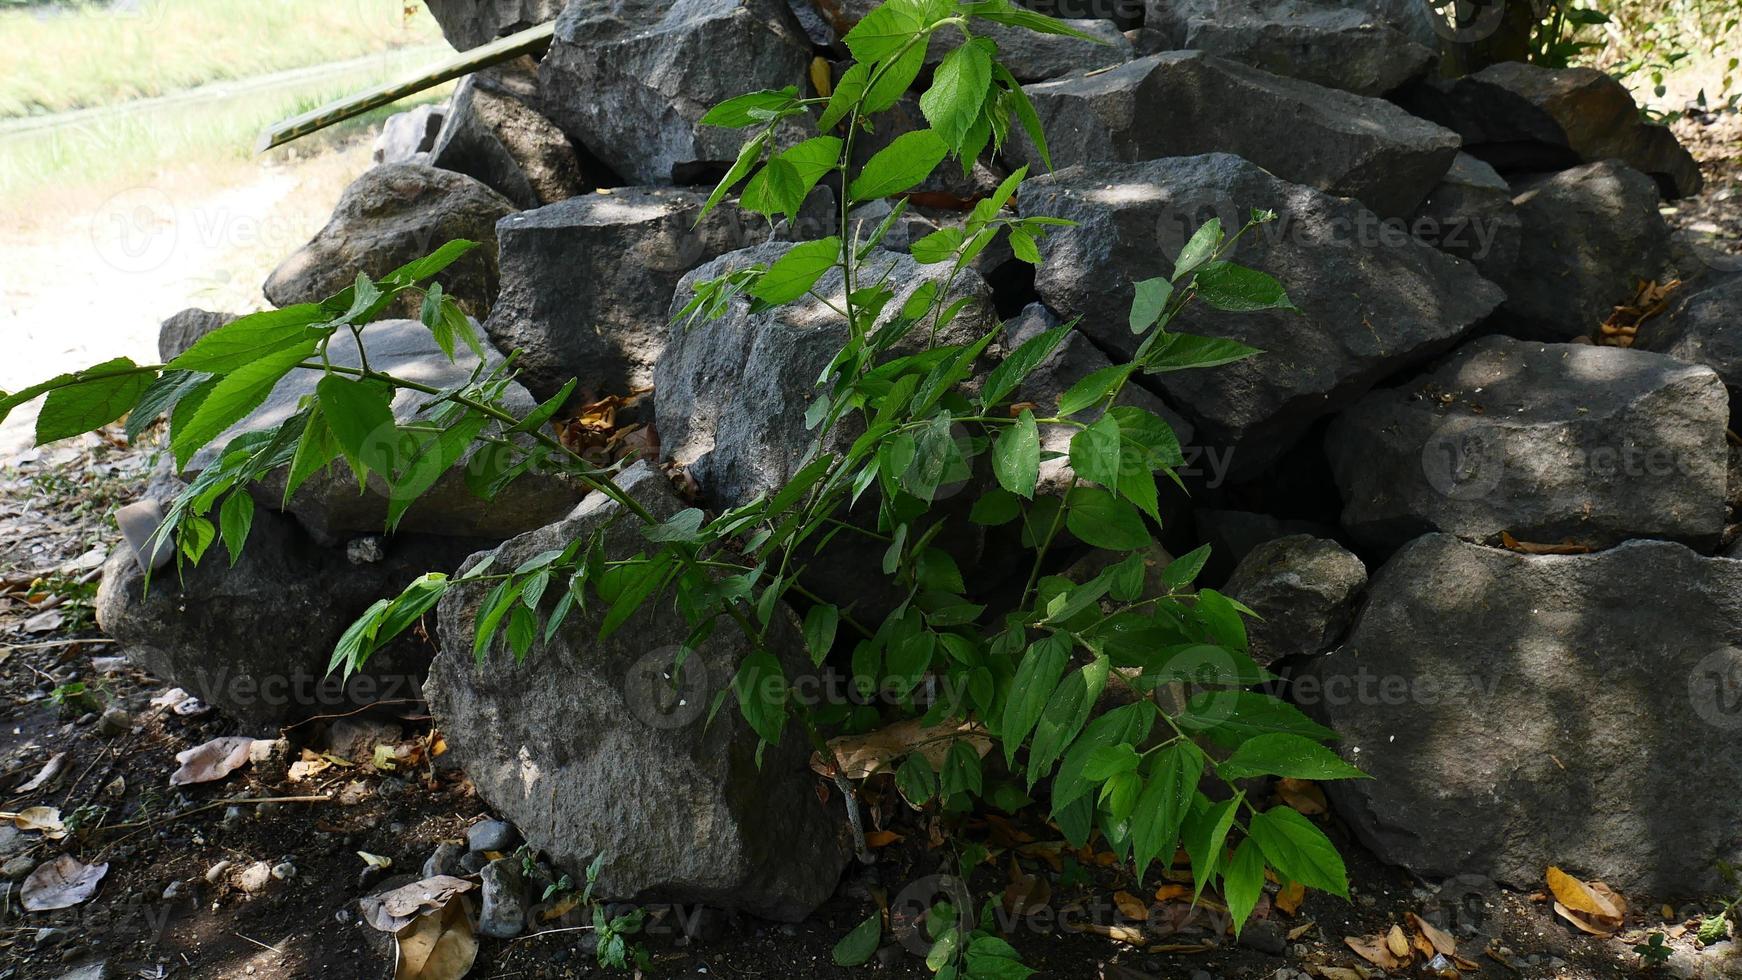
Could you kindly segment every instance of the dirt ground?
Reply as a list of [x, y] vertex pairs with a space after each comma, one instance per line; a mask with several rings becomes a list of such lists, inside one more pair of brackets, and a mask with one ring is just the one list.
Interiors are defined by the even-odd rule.
[[[177, 753], [235, 730], [222, 717], [160, 700], [166, 685], [128, 666], [91, 620], [100, 560], [118, 538], [110, 514], [142, 488], [150, 453], [93, 437], [39, 451], [0, 441], [0, 812], [56, 806], [69, 834], [59, 841], [0, 822], [0, 862], [11, 857], [0, 892], [0, 977], [380, 978], [393, 975], [392, 938], [360, 921], [356, 901], [394, 875], [415, 874], [439, 841], [456, 839], [487, 811], [462, 777], [433, 756], [427, 720], [327, 718], [286, 731], [280, 754], [211, 783], [172, 787]], [[1056, 832], [1028, 812], [976, 815], [950, 830], [999, 854], [973, 878], [975, 894], [1001, 894], [1017, 881], [1042, 911], [1009, 920], [1008, 938], [1040, 976], [1069, 978], [1233, 977], [1352, 980], [1381, 974], [1346, 945], [1345, 937], [1380, 937], [1415, 914], [1452, 932], [1463, 976], [1600, 978], [1643, 971], [1632, 945], [1662, 931], [1674, 952], [1665, 974], [1721, 976], [1731, 943], [1697, 950], [1688, 927], [1713, 905], [1666, 908], [1637, 898], [1622, 932], [1606, 939], [1587, 936], [1556, 917], [1543, 896], [1507, 892], [1479, 880], [1436, 886], [1375, 862], [1331, 815], [1318, 816], [1349, 859], [1353, 901], [1312, 893], [1290, 913], [1269, 895], [1239, 944], [1215, 902], [1159, 901], [1127, 874], [1061, 848]], [[67, 224], [18, 218], [0, 248], [0, 317], [25, 329], [29, 363], [0, 364], [0, 387], [127, 352], [150, 357], [158, 319], [193, 302], [221, 309], [250, 309], [265, 268], [318, 227], [347, 176], [364, 165], [366, 150], [355, 145], [316, 164], [261, 173], [258, 180], [215, 196], [183, 183], [151, 188], [157, 210], [96, 209]], [[701, 909], [657, 908], [643, 935], [652, 976], [709, 975], [731, 978], [930, 976], [920, 957], [889, 938], [870, 965], [849, 971], [831, 964], [832, 946], [857, 924], [954, 859], [913, 816], [889, 811], [900, 841], [876, 850], [874, 864], [850, 868], [836, 896], [808, 922], [789, 927]], [[1684, 120], [1677, 128], [1708, 164], [1708, 190], [1668, 216], [1729, 254], [1742, 256], [1742, 125], [1734, 115], [1711, 126]], [[513, 941], [482, 940], [472, 978], [626, 976], [596, 966], [586, 924], [563, 918]], [[23, 912], [19, 878], [61, 853], [109, 867], [92, 899], [58, 912]], [[347, 729], [367, 721], [416, 760], [389, 773], [340, 753]], [[286, 769], [306, 749], [328, 755], [325, 769], [305, 776]], [[148, 236], [116, 254], [114, 235], [154, 226], [172, 242]], [[273, 215], [270, 235], [242, 235], [243, 216]], [[245, 872], [261, 861], [283, 874], [243, 888]], [[392, 859], [386, 871], [370, 870], [359, 852]], [[59, 773], [26, 789], [50, 765]]]

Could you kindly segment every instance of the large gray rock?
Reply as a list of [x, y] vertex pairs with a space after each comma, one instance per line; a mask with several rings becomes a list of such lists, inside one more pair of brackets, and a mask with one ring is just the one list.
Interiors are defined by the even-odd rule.
[[683, 188], [614, 188], [510, 216], [498, 226], [503, 285], [486, 330], [501, 350], [521, 349], [522, 380], [540, 397], [551, 395], [571, 378], [580, 379], [579, 394], [596, 397], [647, 385], [667, 338], [673, 293], [680, 279], [698, 264], [770, 237], [764, 220], [725, 203], [696, 223], [708, 195]]
[[1233, 338], [1266, 352], [1236, 364], [1143, 377], [1198, 426], [1198, 439], [1207, 445], [1235, 446], [1234, 474], [1256, 474], [1321, 416], [1348, 404], [1386, 375], [1445, 350], [1497, 306], [1502, 295], [1467, 263], [1416, 241], [1399, 229], [1395, 237], [1378, 234], [1379, 219], [1356, 204], [1272, 176], [1253, 164], [1225, 153], [1128, 164], [1076, 167], [1029, 181], [1020, 200], [1023, 214], [1065, 217], [1079, 223], [1046, 236], [1035, 286], [1046, 305], [1067, 317], [1083, 317], [1079, 327], [1106, 350], [1129, 357], [1138, 343], [1127, 325], [1132, 282], [1166, 274], [1180, 249], [1203, 220], [1219, 215], [1225, 227], [1238, 228], [1252, 208], [1273, 208], [1281, 218], [1243, 238], [1235, 259], [1278, 278], [1302, 313], [1278, 312], [1222, 314], [1194, 304], [1173, 325], [1180, 332]]
[[1409, 219], [1409, 227], [1415, 236], [1442, 250], [1469, 260], [1487, 278], [1497, 282], [1517, 268], [1523, 225], [1518, 216], [1510, 186], [1490, 165], [1465, 153], [1459, 153], [1447, 175]]
[[1260, 617], [1247, 623], [1251, 655], [1263, 665], [1288, 657], [1318, 654], [1330, 648], [1349, 626], [1368, 574], [1361, 560], [1332, 540], [1301, 534], [1272, 539], [1245, 555], [1221, 591], [1252, 609]]
[[1604, 71], [1583, 67], [1554, 69], [1508, 60], [1459, 79], [1430, 81], [1401, 94], [1402, 103], [1416, 114], [1456, 130], [1464, 138], [1467, 151], [1486, 160], [1504, 172], [1543, 171], [1615, 158], [1654, 178], [1666, 199], [1696, 194], [1703, 184], [1698, 164], [1667, 127], [1647, 124], [1623, 83]]
[[1341, 735], [1334, 748], [1374, 778], [1325, 784], [1337, 811], [1379, 858], [1430, 877], [1479, 874], [1520, 889], [1538, 887], [1549, 864], [1614, 886], [1635, 903], [1699, 897], [1723, 887], [1717, 864], [1742, 859], [1742, 764], [1727, 750], [1742, 723], [1742, 650], [1736, 646], [1736, 602], [1742, 591], [1742, 562], [1702, 557], [1673, 542], [1633, 542], [1588, 556], [1529, 556], [1489, 549], [1435, 533], [1412, 542], [1376, 574], [1352, 634], [1340, 649], [1313, 662], [1292, 688], [1296, 698]]
[[372, 151], [372, 159], [375, 164], [411, 162], [428, 163], [427, 155], [434, 146], [438, 135], [444, 123], [445, 108], [442, 104], [427, 103], [393, 115], [384, 121]]
[[1610, 546], [1632, 538], [1670, 538], [1706, 548], [1716, 543], [1725, 516], [1728, 400], [1719, 378], [1709, 369], [1644, 351], [1576, 344], [1545, 344], [1495, 336], [1475, 341], [1405, 387], [1373, 393], [1335, 419], [1326, 437], [1330, 461], [1345, 502], [1343, 524], [1357, 540], [1388, 549], [1432, 529], [1495, 544], [1502, 530], [1522, 541]]
[[[1459, 148], [1456, 133], [1412, 116], [1387, 102], [1280, 76], [1202, 52], [1171, 51], [1143, 58], [1098, 74], [1071, 77], [1025, 86], [1047, 135], [1054, 165], [1125, 163], [1214, 152], [1235, 153], [1287, 180], [1358, 200], [1383, 217], [1401, 217], [1413, 211], [1448, 171]], [[1013, 137], [1006, 151], [1037, 173], [1045, 169], [1026, 136]]]
[[[664, 455], [685, 467], [710, 505], [722, 510], [748, 502], [759, 493], [777, 491], [798, 470], [817, 437], [805, 424], [805, 410], [818, 394], [817, 381], [848, 339], [846, 321], [813, 296], [763, 313], [750, 313], [748, 300], [739, 294], [721, 319], [674, 322], [655, 373], [656, 419]], [[864, 282], [886, 280], [896, 294], [884, 307], [876, 327], [889, 323], [923, 282], [945, 283], [949, 265], [920, 266], [907, 255], [876, 250], [862, 264]], [[938, 345], [968, 343], [984, 335], [997, 320], [988, 289], [976, 274], [957, 274], [950, 295], [971, 300], [935, 339]], [[775, 243], [727, 253], [685, 276], [671, 302], [671, 318], [690, 300], [694, 281], [717, 277], [756, 263], [771, 264], [791, 246]], [[844, 302], [842, 278], [836, 268], [819, 279], [813, 291], [838, 306]], [[926, 344], [928, 331], [914, 330], [888, 353], [889, 358], [914, 353]], [[837, 427], [829, 448], [838, 450], [859, 434], [845, 423]]]
[[[469, 75], [456, 89], [438, 134], [432, 141], [430, 164], [440, 168], [466, 174], [495, 189], [519, 208], [534, 208], [581, 194], [590, 187], [574, 148], [561, 130], [511, 87], [496, 83], [493, 75]], [[536, 74], [529, 79], [535, 90]]]
[[[343, 193], [330, 220], [312, 240], [283, 261], [263, 284], [265, 297], [277, 307], [322, 300], [352, 285], [361, 271], [376, 279], [456, 238], [477, 241], [480, 246], [445, 270], [439, 278], [445, 290], [475, 317], [486, 316], [497, 289], [497, 269], [494, 227], [499, 219], [516, 210], [506, 198], [469, 176], [414, 163], [375, 166], [359, 177]], [[403, 296], [398, 312], [415, 317], [418, 298]]]
[[[477, 496], [466, 486], [466, 468], [486, 463], [483, 454], [502, 451], [494, 447], [474, 447], [443, 475], [406, 511], [398, 527], [400, 531], [497, 540], [556, 520], [578, 501], [581, 492], [555, 473], [529, 472], [488, 501]], [[363, 490], [342, 461], [310, 477], [290, 500], [287, 509], [322, 541], [334, 541], [350, 533], [379, 533], [384, 529], [392, 491], [380, 475], [372, 473]], [[462, 345], [451, 363], [421, 321], [389, 320], [369, 324], [362, 333], [371, 368], [444, 390], [467, 382], [479, 364], [478, 357]], [[259, 408], [189, 460], [189, 474], [205, 469], [236, 436], [276, 425], [296, 412], [302, 398], [313, 395], [320, 372], [292, 371], [276, 385]], [[394, 432], [381, 432], [380, 447], [397, 468], [429, 464], [415, 451], [417, 444]], [[361, 364], [356, 343], [349, 331], [340, 331], [329, 343], [328, 356], [333, 365], [356, 368]], [[263, 507], [281, 507], [286, 473], [280, 469], [253, 486], [254, 496]], [[400, 389], [391, 405], [396, 423], [403, 425], [421, 417], [418, 409], [430, 396]], [[509, 410], [524, 414], [537, 403], [519, 384], [511, 382], [502, 400]], [[497, 369], [503, 359], [486, 345], [487, 371]], [[494, 422], [483, 433], [500, 431]]]
[[1644, 321], [1635, 339], [1634, 348], [1661, 352], [1681, 360], [1710, 367], [1717, 372], [1731, 392], [1732, 414], [1739, 406], [1737, 393], [1742, 391], [1742, 274], [1715, 279], [1703, 288], [1675, 301], [1669, 313]]
[[240, 558], [232, 562], [222, 542], [214, 543], [201, 564], [158, 570], [148, 579], [128, 547], [115, 548], [106, 566], [95, 608], [99, 624], [129, 658], [165, 682], [176, 685], [240, 722], [249, 733], [269, 734], [288, 720], [347, 712], [356, 706], [418, 697], [431, 650], [407, 637], [369, 660], [361, 671], [343, 680], [326, 672], [332, 651], [343, 632], [377, 599], [393, 597], [424, 571], [453, 569], [480, 541], [404, 534], [387, 541], [383, 561], [361, 565], [348, 562], [341, 551], [320, 547], [289, 517], [260, 507]]
[[466, 50], [553, 19], [561, 12], [567, 0], [428, 0], [426, 5], [440, 26], [447, 41], [457, 50]]
[[1665, 279], [1670, 253], [1670, 233], [1658, 209], [1657, 188], [1649, 178], [1618, 161], [1610, 160], [1514, 182], [1515, 204], [1521, 224], [1519, 262], [1507, 268], [1491, 268], [1508, 299], [1501, 311], [1511, 332], [1543, 339], [1564, 340], [1593, 335], [1617, 306], [1633, 298], [1639, 281]]
[[803, 84], [811, 53], [810, 42], [783, 0], [611, 0], [569, 4], [558, 21], [552, 46], [540, 67], [547, 112], [568, 134], [629, 182], [651, 184], [690, 182], [731, 164], [744, 138], [742, 131], [701, 125], [700, 120], [717, 102], [751, 91]]
[[173, 315], [161, 324], [158, 341], [159, 358], [166, 363], [178, 356], [207, 334], [237, 318], [236, 314], [220, 313], [194, 308], [188, 308]]
[[[848, 855], [844, 822], [819, 803], [806, 762], [810, 748], [795, 724], [757, 759], [757, 741], [731, 697], [709, 724], [708, 710], [752, 648], [736, 625], [725, 621], [685, 660], [675, 691], [667, 680], [691, 627], [663, 601], [653, 598], [620, 629], [601, 641], [599, 611], [577, 612], [543, 645], [518, 662], [500, 638], [482, 666], [472, 658], [475, 619], [487, 585], [452, 588], [437, 607], [442, 649], [432, 666], [425, 694], [457, 761], [491, 807], [518, 826], [529, 844], [575, 874], [603, 855], [596, 893], [599, 898], [703, 903], [785, 920], [801, 920], [833, 892]], [[593, 494], [561, 522], [510, 540], [495, 551], [497, 568], [510, 568], [533, 555], [597, 533], [606, 557], [619, 560], [650, 550], [634, 517], [603, 494]], [[683, 508], [663, 476], [638, 463], [617, 482], [661, 520]], [[778, 610], [766, 646], [781, 659], [791, 680], [810, 668], [790, 612]]]
[[1146, 30], [1155, 30], [1165, 48], [1200, 50], [1278, 74], [1369, 96], [1382, 95], [1424, 74], [1436, 59], [1434, 49], [1416, 42], [1385, 18], [1359, 5], [1321, 0], [1152, 0]]

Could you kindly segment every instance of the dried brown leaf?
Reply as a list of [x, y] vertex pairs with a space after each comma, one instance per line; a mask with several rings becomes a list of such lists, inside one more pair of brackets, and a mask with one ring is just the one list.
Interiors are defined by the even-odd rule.
[[398, 931], [394, 980], [460, 980], [471, 969], [476, 957], [478, 945], [471, 918], [468, 899], [461, 895], [455, 897], [439, 910], [419, 917]]
[[171, 785], [187, 785], [214, 781], [225, 777], [248, 762], [255, 739], [244, 736], [223, 736], [176, 754], [175, 759], [181, 766], [170, 778]]
[[380, 931], [397, 933], [417, 917], [445, 907], [453, 897], [477, 887], [474, 883], [454, 876], [438, 875], [359, 900], [359, 907], [365, 921]]
[[95, 892], [109, 868], [109, 864], [86, 865], [70, 855], [64, 854], [37, 866], [24, 881], [21, 891], [21, 902], [26, 911], [44, 911], [68, 908], [88, 900]]

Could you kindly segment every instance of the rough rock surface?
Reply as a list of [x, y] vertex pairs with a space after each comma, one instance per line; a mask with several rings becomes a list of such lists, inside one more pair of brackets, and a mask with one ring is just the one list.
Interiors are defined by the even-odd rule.
[[1434, 50], [1413, 40], [1386, 19], [1360, 5], [1312, 0], [1166, 0], [1151, 4], [1145, 30], [1154, 30], [1165, 49], [1201, 50], [1278, 74], [1369, 96], [1383, 95], [1424, 74], [1436, 59]]
[[1542, 339], [1561, 340], [1593, 335], [1616, 307], [1634, 297], [1638, 279], [1663, 279], [1669, 262], [1670, 233], [1658, 210], [1657, 188], [1649, 178], [1618, 161], [1609, 160], [1514, 182], [1514, 201], [1522, 228], [1519, 261], [1510, 267], [1492, 269], [1507, 297], [1501, 313], [1510, 331]]
[[1220, 215], [1225, 227], [1238, 227], [1251, 208], [1273, 208], [1282, 218], [1247, 235], [1234, 258], [1277, 277], [1303, 315], [1286, 312], [1223, 314], [1192, 305], [1173, 325], [1180, 332], [1233, 338], [1267, 352], [1235, 364], [1141, 378], [1157, 387], [1175, 408], [1198, 424], [1198, 438], [1207, 444], [1237, 446], [1232, 468], [1238, 475], [1258, 472], [1318, 417], [1346, 406], [1380, 378], [1447, 349], [1500, 303], [1500, 291], [1476, 274], [1471, 265], [1414, 240], [1399, 228], [1394, 242], [1371, 213], [1354, 204], [1278, 178], [1233, 155], [1215, 154], [1136, 163], [1073, 168], [1032, 180], [1021, 197], [1023, 214], [1060, 216], [1079, 222], [1045, 237], [1035, 287], [1048, 306], [1066, 317], [1082, 316], [1079, 327], [1104, 348], [1129, 356], [1137, 343], [1127, 324], [1132, 282], [1168, 273], [1172, 260], [1202, 221]]
[[436, 138], [444, 123], [445, 108], [441, 105], [432, 103], [417, 106], [409, 110], [397, 113], [385, 120], [373, 147], [372, 158], [375, 164], [410, 162], [428, 163], [427, 155], [435, 144]]
[[[805, 409], [817, 394], [816, 381], [846, 341], [846, 322], [820, 301], [809, 297], [774, 310], [752, 315], [746, 299], [738, 295], [722, 318], [673, 326], [655, 374], [656, 417], [664, 454], [685, 467], [710, 505], [723, 510], [749, 501], [759, 493], [775, 491], [796, 472], [816, 436], [804, 424]], [[945, 280], [947, 265], [920, 266], [905, 254], [876, 251], [865, 262], [867, 282], [887, 277], [896, 294], [885, 307], [879, 326], [892, 319], [922, 282]], [[996, 320], [988, 290], [978, 276], [968, 271], [956, 276], [951, 295], [973, 299], [937, 337], [938, 344], [967, 343], [985, 334]], [[670, 309], [673, 317], [690, 298], [692, 281], [719, 276], [754, 263], [772, 263], [790, 246], [776, 243], [728, 253], [696, 269], [680, 283]], [[843, 285], [837, 268], [822, 276], [813, 291], [840, 306]], [[914, 353], [927, 338], [916, 332], [897, 345], [888, 356]], [[834, 436], [843, 447], [857, 435], [842, 425]]]
[[428, 0], [426, 6], [442, 28], [444, 36], [455, 49], [465, 50], [553, 19], [563, 10], [566, 0]]
[[[480, 242], [480, 247], [447, 268], [440, 278], [445, 290], [474, 316], [485, 316], [497, 290], [497, 269], [494, 227], [498, 220], [515, 210], [510, 201], [471, 177], [412, 162], [374, 167], [359, 177], [343, 193], [328, 224], [309, 242], [282, 262], [266, 280], [263, 291], [268, 301], [279, 307], [322, 300], [353, 284], [360, 271], [377, 278], [457, 238]], [[416, 315], [415, 306], [402, 306], [401, 313]]]
[[1227, 578], [1241, 561], [1263, 544], [1276, 538], [1294, 535], [1329, 538], [1336, 533], [1335, 527], [1311, 521], [1284, 519], [1260, 512], [1200, 507], [1192, 515], [1197, 536], [1194, 540], [1211, 546], [1211, 552], [1205, 567], [1205, 577], [1212, 582]]
[[178, 356], [207, 334], [237, 318], [237, 314], [219, 313], [190, 307], [173, 315], [161, 324], [158, 341], [159, 358], [166, 363]]
[[470, 75], [455, 89], [446, 118], [432, 144], [430, 163], [436, 167], [470, 175], [502, 194], [519, 208], [534, 208], [583, 193], [589, 186], [573, 146], [559, 128], [508, 86], [495, 82], [492, 75]]
[[1428, 530], [1439, 530], [1472, 540], [1496, 542], [1503, 530], [1521, 541], [1611, 546], [1632, 538], [1669, 538], [1705, 548], [1715, 544], [1725, 519], [1728, 400], [1719, 378], [1709, 369], [1644, 351], [1576, 344], [1546, 344], [1495, 336], [1476, 340], [1404, 388], [1374, 392], [1334, 420], [1327, 436], [1327, 451], [1345, 502], [1343, 524], [1359, 541], [1392, 548]]
[[[1387, 102], [1284, 77], [1201, 52], [1172, 51], [1139, 59], [1100, 74], [1071, 77], [1025, 86], [1047, 135], [1053, 162], [1059, 169], [1080, 163], [1124, 163], [1215, 152], [1240, 155], [1284, 179], [1356, 199], [1381, 216], [1398, 217], [1411, 213], [1449, 170], [1460, 144], [1456, 133], [1412, 116]], [[1037, 173], [1046, 169], [1026, 137], [1013, 137], [1007, 152]]]
[[1710, 367], [1715, 370], [1732, 392], [1732, 414], [1739, 407], [1735, 392], [1742, 391], [1742, 275], [1715, 280], [1701, 289], [1675, 301], [1668, 313], [1644, 322], [1635, 341], [1635, 348], [1661, 352], [1681, 360]]
[[[603, 641], [596, 613], [575, 613], [545, 646], [518, 663], [499, 640], [482, 669], [471, 658], [476, 613], [484, 586], [450, 589], [437, 610], [442, 649], [432, 666], [425, 694], [457, 760], [492, 807], [520, 828], [528, 843], [574, 874], [604, 854], [596, 895], [603, 898], [705, 903], [783, 920], [800, 920], [832, 893], [847, 859], [846, 822], [819, 803], [805, 762], [810, 750], [795, 725], [756, 761], [757, 739], [731, 702], [705, 725], [714, 694], [731, 680], [749, 647], [735, 625], [723, 624], [686, 661], [675, 691], [666, 678], [689, 631], [682, 617], [652, 601]], [[647, 549], [637, 522], [609, 498], [595, 493], [557, 524], [512, 539], [497, 550], [497, 566], [511, 567], [528, 557], [598, 531], [607, 557], [624, 558]], [[618, 481], [643, 506], [662, 519], [684, 508], [663, 476], [638, 463]], [[769, 640], [791, 679], [810, 668], [791, 616], [782, 610]]]
[[1667, 199], [1696, 194], [1703, 183], [1698, 164], [1667, 127], [1647, 124], [1623, 84], [1606, 72], [1583, 67], [1551, 69], [1519, 62], [1502, 62], [1460, 79], [1432, 81], [1412, 88], [1400, 97], [1410, 111], [1455, 130], [1464, 137], [1467, 151], [1492, 163], [1503, 172], [1544, 171], [1614, 158], [1654, 178]]
[[803, 84], [811, 53], [810, 42], [783, 0], [610, 0], [600, 3], [571, 3], [557, 22], [555, 39], [541, 66], [541, 83], [552, 118], [571, 136], [627, 181], [648, 184], [687, 182], [731, 165], [743, 139], [742, 131], [701, 125], [700, 120], [716, 103], [745, 92]]
[[260, 508], [240, 558], [233, 565], [222, 543], [215, 543], [201, 564], [160, 570], [148, 581], [129, 548], [115, 548], [106, 566], [95, 609], [100, 626], [136, 664], [234, 718], [250, 733], [269, 734], [285, 721], [347, 711], [357, 705], [416, 696], [429, 660], [429, 649], [404, 639], [376, 656], [344, 682], [326, 672], [332, 649], [346, 628], [376, 600], [396, 595], [417, 576], [432, 569], [453, 569], [480, 541], [407, 534], [393, 539], [382, 562], [360, 566], [317, 544], [289, 517]]
[[1466, 153], [1458, 154], [1451, 169], [1409, 220], [1411, 231], [1417, 237], [1442, 250], [1470, 261], [1487, 278], [1497, 282], [1517, 267], [1523, 226], [1518, 216], [1510, 186], [1491, 166]]
[[1376, 574], [1353, 632], [1340, 650], [1315, 660], [1294, 686], [1294, 696], [1342, 736], [1331, 745], [1374, 778], [1324, 784], [1338, 813], [1380, 858], [1429, 877], [1476, 873], [1520, 889], [1540, 887], [1544, 867], [1552, 864], [1615, 887], [1633, 901], [1690, 899], [1722, 888], [1716, 864], [1741, 859], [1742, 771], [1733, 754], [1713, 747], [1730, 743], [1742, 721], [1738, 698], [1742, 653], [1736, 645], [1737, 596], [1742, 596], [1742, 561], [1705, 558], [1676, 543], [1638, 541], [1586, 556], [1525, 556], [1432, 534], [1412, 542]]
[[571, 378], [579, 378], [581, 394], [623, 393], [648, 383], [667, 336], [674, 291], [680, 279], [699, 263], [768, 238], [765, 221], [725, 203], [696, 224], [707, 193], [668, 187], [611, 189], [510, 216], [498, 226], [503, 285], [486, 328], [495, 344], [504, 351], [520, 348], [522, 380], [537, 395], [547, 398]]
[[1329, 649], [1349, 626], [1367, 579], [1367, 570], [1359, 558], [1332, 540], [1303, 534], [1281, 537], [1264, 543], [1245, 556], [1221, 591], [1252, 609], [1261, 618], [1247, 621], [1250, 651], [1259, 664], [1269, 664], [1286, 657], [1317, 654]]
[[[486, 448], [474, 448], [406, 511], [398, 530], [451, 536], [498, 539], [543, 525], [567, 512], [579, 498], [579, 490], [554, 474], [527, 473], [489, 501], [476, 496], [466, 487], [465, 470]], [[362, 494], [349, 470], [341, 463], [311, 477], [290, 500], [288, 508], [315, 536], [331, 542], [351, 533], [379, 533], [384, 529], [391, 490], [380, 476], [373, 473]], [[462, 345], [451, 363], [419, 321], [391, 320], [368, 324], [363, 334], [371, 368], [438, 388], [462, 384], [478, 365], [478, 358]], [[277, 424], [295, 412], [301, 398], [312, 394], [320, 373], [296, 370], [279, 382], [259, 408], [190, 460], [189, 473], [204, 469], [235, 436]], [[357, 367], [360, 363], [354, 338], [343, 330], [329, 343], [329, 358], [336, 366]], [[277, 508], [281, 504], [284, 486], [282, 469], [252, 487], [261, 506]], [[391, 404], [398, 424], [410, 422], [428, 396], [402, 389]], [[511, 383], [504, 399], [511, 411], [527, 412], [537, 403], [518, 383]], [[383, 450], [411, 455], [416, 445], [382, 432]], [[490, 366], [500, 365], [501, 357], [486, 347]]]

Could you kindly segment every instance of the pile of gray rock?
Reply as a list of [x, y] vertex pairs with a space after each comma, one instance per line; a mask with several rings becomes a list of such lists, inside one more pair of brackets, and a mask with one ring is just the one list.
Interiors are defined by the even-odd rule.
[[[1385, 0], [1147, 0], [1075, 22], [1105, 44], [993, 31], [1048, 130], [1054, 171], [1020, 135], [971, 174], [941, 174], [918, 205], [964, 203], [1022, 163], [1033, 169], [1019, 212], [1075, 220], [1046, 239], [1035, 275], [995, 248], [951, 284], [969, 303], [950, 329], [974, 337], [1007, 317], [1006, 346], [1069, 319], [1078, 327], [1024, 393], [1043, 403], [1133, 347], [1125, 316], [1134, 281], [1156, 276], [1208, 217], [1237, 228], [1256, 207], [1279, 217], [1243, 238], [1235, 259], [1280, 278], [1300, 312], [1186, 313], [1179, 330], [1238, 339], [1265, 353], [1226, 368], [1143, 377], [1129, 398], [1178, 422], [1190, 495], [1168, 498], [1160, 542], [1172, 553], [1213, 542], [1209, 579], [1257, 611], [1252, 653], [1292, 679], [1294, 698], [1342, 734], [1341, 752], [1379, 778], [1336, 787], [1337, 811], [1380, 856], [1425, 874], [1477, 874], [1528, 887], [1548, 863], [1672, 899], [1712, 886], [1718, 859], [1741, 859], [1742, 769], [1720, 746], [1742, 721], [1742, 650], [1735, 625], [1742, 566], [1730, 558], [1742, 470], [1726, 430], [1742, 379], [1742, 278], [1707, 269], [1668, 232], [1659, 205], [1699, 189], [1699, 167], [1666, 129], [1643, 124], [1627, 92], [1601, 73], [1510, 64], [1443, 80], [1425, 5]], [[695, 279], [779, 256], [790, 241], [830, 234], [835, 191], [824, 181], [802, 219], [771, 228], [728, 203], [697, 223], [708, 189], [738, 152], [739, 132], [700, 125], [713, 102], [753, 89], [808, 86], [846, 55], [839, 39], [872, 5], [859, 0], [431, 0], [448, 39], [462, 49], [556, 18], [549, 52], [464, 79], [450, 102], [389, 121], [375, 167], [350, 188], [327, 227], [271, 275], [264, 292], [277, 305], [318, 297], [461, 236], [486, 244], [443, 279], [501, 353], [519, 352], [522, 405], [579, 378], [578, 399], [651, 386], [663, 460], [685, 468], [704, 507], [728, 508], [781, 483], [813, 437], [801, 419], [843, 327], [823, 303], [729, 316], [689, 331], [669, 324]], [[435, 650], [409, 642], [333, 697], [368, 700], [420, 685], [461, 767], [532, 848], [574, 873], [600, 855], [604, 897], [698, 902], [798, 920], [830, 894], [850, 852], [843, 815], [821, 805], [796, 732], [758, 758], [756, 738], [728, 707], [707, 728], [704, 714], [745, 651], [724, 629], [681, 665], [682, 618], [652, 608], [602, 642], [594, 618], [576, 615], [524, 664], [497, 650], [480, 669], [471, 656], [478, 588], [452, 590], [432, 618]], [[268, 485], [245, 554], [151, 581], [129, 551], [111, 561], [101, 620], [142, 664], [261, 729], [324, 707], [307, 693], [349, 617], [422, 571], [517, 561], [597, 530], [614, 558], [645, 547], [609, 503], [546, 476], [486, 506], [466, 495], [460, 461], [392, 537], [381, 537], [382, 490], [317, 479], [287, 503]], [[383, 356], [439, 385], [472, 365], [449, 365], [413, 320], [369, 328]], [[931, 275], [902, 251], [961, 212], [917, 207], [874, 257], [908, 291]], [[1614, 347], [1602, 324], [1646, 283], [1685, 282], [1666, 310]], [[654, 514], [684, 508], [660, 469], [637, 465], [621, 481]], [[812, 669], [784, 609], [769, 640], [793, 677]], [[180, 349], [224, 317], [192, 310], [164, 325], [165, 348]], [[289, 411], [303, 391], [288, 381], [238, 433]], [[999, 542], [979, 533], [949, 546], [993, 568]], [[912, 93], [876, 141], [923, 124]], [[863, 575], [822, 572], [815, 590], [864, 590]], [[1065, 461], [1049, 462], [1047, 487], [1070, 484]], [[263, 680], [292, 693], [263, 699]]]

